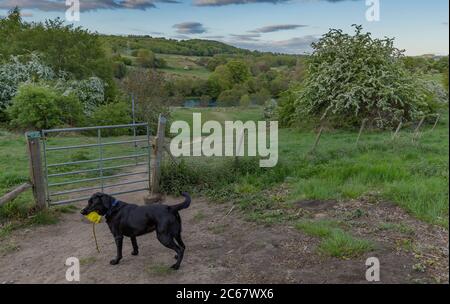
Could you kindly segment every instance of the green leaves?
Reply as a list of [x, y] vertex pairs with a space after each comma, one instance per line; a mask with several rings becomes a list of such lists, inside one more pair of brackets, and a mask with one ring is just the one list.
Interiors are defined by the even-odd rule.
[[297, 91], [294, 103], [296, 110], [295, 116], [298, 121], [310, 116], [319, 118], [326, 114], [326, 118], [337, 126], [349, 125], [359, 125], [363, 119], [368, 119], [371, 124], [384, 129], [398, 124], [402, 120], [412, 120], [423, 114], [428, 108], [424, 99], [424, 85], [406, 70], [402, 61], [403, 51], [394, 48], [394, 40], [389, 38], [381, 39], [372, 38], [371, 33], [364, 33], [362, 27], [355, 25], [355, 35], [344, 34], [342, 30], [332, 29], [317, 42], [313, 44], [314, 52], [309, 59], [309, 71], [301, 90]]

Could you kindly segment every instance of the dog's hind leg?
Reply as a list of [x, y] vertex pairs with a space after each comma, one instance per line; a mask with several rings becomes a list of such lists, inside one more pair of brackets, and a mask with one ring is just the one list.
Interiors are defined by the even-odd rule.
[[[184, 244], [182, 239], [181, 238], [181, 234], [177, 233], [179, 234], [175, 235], [175, 240], [176, 240], [178, 244], [183, 250], [183, 252], [185, 248], [186, 250], [186, 246]], [[175, 259], [178, 260], [178, 255], [179, 254], [175, 255]]]
[[[179, 246], [183, 249], [184, 252], [185, 246], [185, 245], [183, 241], [182, 242], [181, 234], [177, 233], [179, 234], [175, 235], [175, 237], [174, 237]], [[178, 259], [178, 254], [173, 257], [176, 259]]]
[[182, 242], [181, 234], [177, 234], [176, 236], [175, 234], [175, 239], [181, 248], [182, 247], [184, 249], [185, 249], [185, 245], [183, 241]]
[[157, 237], [160, 242], [166, 247], [175, 251], [177, 255], [177, 262], [170, 267], [176, 270], [180, 268], [179, 267], [183, 258], [184, 252], [184, 248], [181, 247], [176, 244], [172, 236], [166, 233], [158, 233], [157, 231]]
[[132, 236], [130, 237], [133, 249], [133, 250], [131, 254], [135, 256], [139, 254], [139, 250], [136, 237], [134, 236]]

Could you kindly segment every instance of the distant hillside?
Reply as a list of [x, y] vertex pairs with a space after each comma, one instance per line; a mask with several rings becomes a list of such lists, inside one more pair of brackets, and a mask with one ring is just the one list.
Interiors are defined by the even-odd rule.
[[212, 56], [218, 54], [240, 55], [253, 54], [257, 54], [259, 53], [234, 47], [218, 41], [197, 39], [185, 40], [179, 40], [163, 38], [156, 38], [149, 36], [104, 36], [107, 43], [114, 52], [127, 53], [137, 49], [148, 49], [155, 53], [164, 54], [170, 54], [190, 56]]

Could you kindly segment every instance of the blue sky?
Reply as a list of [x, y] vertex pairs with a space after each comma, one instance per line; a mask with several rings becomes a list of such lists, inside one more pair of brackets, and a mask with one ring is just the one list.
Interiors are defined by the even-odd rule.
[[[350, 32], [352, 24], [362, 24], [364, 28], [378, 37], [396, 37], [396, 46], [406, 50], [408, 55], [435, 54], [448, 54], [449, 34], [448, 18], [449, 4], [448, 0], [380, 0], [380, 20], [376, 22], [368, 22], [365, 18], [368, 7], [365, 0], [80, 0], [81, 7], [80, 21], [74, 23], [104, 34], [144, 34], [179, 39], [197, 38], [219, 40], [236, 46], [252, 49], [291, 53], [304, 53], [310, 50], [309, 45], [330, 28], [339, 28]], [[16, 5], [22, 8], [25, 21], [40, 21], [48, 18], [65, 17], [65, 0], [0, 0], [0, 15], [6, 15], [8, 9]]]

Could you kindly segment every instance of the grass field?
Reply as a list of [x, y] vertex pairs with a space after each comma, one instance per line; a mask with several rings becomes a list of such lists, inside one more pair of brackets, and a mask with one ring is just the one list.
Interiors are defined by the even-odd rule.
[[[344, 200], [370, 197], [394, 202], [421, 220], [448, 227], [448, 112], [446, 112], [435, 130], [431, 132], [431, 126], [424, 126], [422, 136], [418, 143], [412, 143], [412, 132], [414, 125], [402, 130], [399, 138], [392, 142], [390, 131], [369, 131], [364, 133], [358, 146], [355, 145], [357, 133], [348, 131], [331, 131], [325, 132], [315, 153], [309, 153], [315, 139], [315, 132], [308, 130], [281, 129], [279, 133], [279, 161], [277, 167], [270, 169], [258, 168], [256, 159], [241, 159], [237, 166], [233, 159], [185, 158], [185, 166], [180, 176], [166, 175], [167, 190], [171, 191], [171, 185], [185, 185], [191, 183], [192, 187], [218, 200], [235, 200], [243, 210], [248, 211], [249, 217], [267, 222], [283, 220], [283, 213], [274, 211], [288, 209], [291, 203], [307, 199], [320, 200]], [[201, 109], [202, 121], [214, 119], [222, 122], [226, 120], [257, 120], [262, 118], [261, 109], [256, 108], [251, 110], [227, 109], [217, 113], [212, 109]], [[192, 112], [199, 109], [182, 109], [174, 112], [174, 119], [192, 120]], [[192, 176], [185, 181], [182, 176], [186, 174], [194, 175], [191, 171], [198, 171], [199, 178]]]
[[[29, 180], [28, 157], [26, 151], [25, 135], [12, 133], [2, 130], [0, 134], [0, 196], [11, 190], [16, 186]], [[19, 196], [16, 200], [0, 207], [0, 226], [13, 227], [31, 224], [41, 224], [54, 223], [61, 212], [68, 212], [72, 210], [71, 206], [67, 206], [41, 211], [34, 215], [35, 210], [31, 191], [27, 191]], [[52, 151], [47, 152], [47, 164], [80, 161], [99, 158], [99, 149], [94, 147], [70, 150]], [[97, 143], [97, 137], [69, 135], [71, 136], [51, 137], [47, 139], [47, 147], [57, 147], [75, 145], [93, 144]], [[145, 143], [139, 143], [137, 149], [131, 144], [104, 146], [102, 152], [103, 158], [146, 153]], [[99, 171], [78, 174], [72, 174], [49, 178], [49, 183], [55, 183], [99, 177]], [[98, 168], [98, 163], [85, 163], [49, 169], [49, 174], [66, 173], [79, 170], [94, 169]], [[112, 160], [103, 162], [103, 168], [132, 164], [146, 161], [146, 157], [139, 157], [126, 160]], [[89, 187], [97, 185], [99, 181], [78, 183], [74, 185], [65, 185], [52, 187], [52, 192], [65, 190], [69, 187], [74, 188]], [[121, 136], [104, 138], [103, 143], [115, 141], [132, 140], [131, 136]], [[104, 170], [103, 176], [110, 176], [119, 173], [119, 169]], [[104, 184], [112, 184], [117, 182], [117, 178], [112, 178]], [[62, 200], [69, 197], [63, 195], [55, 197], [56, 200]], [[3, 227], [0, 231], [0, 235], [10, 230]], [[144, 137], [137, 137], [144, 140]]]
[[172, 55], [166, 54], [157, 54], [157, 57], [165, 60], [167, 64], [167, 68], [158, 69], [170, 75], [181, 77], [185, 77], [187, 76], [196, 78], [207, 79], [211, 73], [209, 70], [204, 67], [197, 64], [196, 60], [201, 57], [191, 56]]
[[[232, 158], [211, 158], [197, 157], [185, 158], [177, 169], [167, 158], [163, 170], [163, 188], [168, 192], [187, 190], [207, 196], [216, 201], [234, 201], [249, 219], [268, 224], [299, 219], [292, 207], [295, 202], [306, 200], [344, 200], [365, 198], [369, 201], [387, 200], [397, 204], [419, 219], [448, 228], [448, 173], [449, 169], [448, 110], [432, 133], [428, 124], [418, 143], [411, 143], [412, 126], [401, 131], [400, 138], [392, 142], [390, 131], [369, 131], [364, 133], [358, 146], [354, 145], [358, 133], [347, 131], [325, 131], [315, 153], [309, 153], [315, 138], [315, 132], [310, 130], [281, 129], [279, 133], [279, 161], [277, 167], [269, 169], [259, 168], [257, 159], [242, 158], [237, 162]], [[0, 196], [28, 179], [28, 159], [26, 154], [25, 137], [21, 134], [15, 134], [2, 130], [0, 134]], [[41, 212], [36, 216], [30, 217], [33, 213], [32, 197], [29, 190], [13, 202], [0, 207], [0, 224], [3, 235], [15, 227], [23, 225], [23, 220], [28, 224], [53, 223], [60, 212], [71, 212], [70, 207]], [[222, 123], [227, 120], [262, 120], [262, 108], [229, 108], [223, 109], [204, 108], [200, 109], [173, 109], [173, 119], [191, 122], [193, 112], [202, 112], [202, 121], [216, 120]], [[362, 242], [339, 228], [328, 227], [322, 246], [331, 255], [336, 244], [342, 244], [355, 250], [371, 248], [369, 243]], [[48, 163], [80, 160], [95, 158], [99, 152], [95, 149], [82, 149], [68, 153], [56, 153], [48, 156]], [[97, 138], [84, 136], [53, 137], [47, 142], [51, 147], [72, 144], [96, 143]], [[111, 146], [103, 152], [105, 156], [124, 155], [135, 151], [133, 146]], [[59, 172], [92, 168], [86, 165], [79, 167], [71, 167]], [[68, 177], [54, 178], [54, 182], [64, 181]], [[93, 177], [92, 173], [83, 175], [78, 178]], [[107, 138], [116, 141], [126, 137]], [[108, 174], [116, 174], [117, 170], [111, 170]], [[333, 255], [349, 254], [344, 251]], [[304, 230], [308, 228], [298, 226]]]

